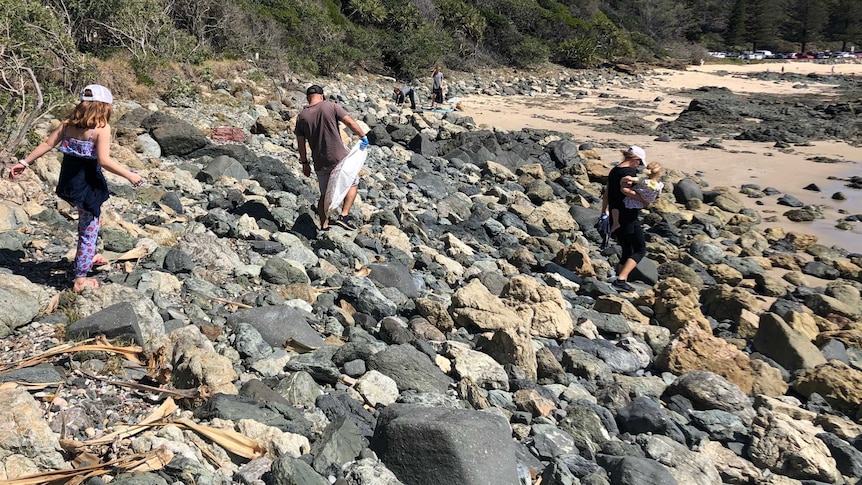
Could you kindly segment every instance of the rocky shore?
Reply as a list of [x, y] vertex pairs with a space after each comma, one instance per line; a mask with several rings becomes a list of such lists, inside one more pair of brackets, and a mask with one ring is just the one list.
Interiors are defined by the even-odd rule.
[[[600, 249], [596, 223], [605, 176], [615, 160], [600, 160], [593, 146], [564, 133], [535, 130], [508, 132], [485, 129], [461, 113], [412, 112], [391, 106], [391, 80], [351, 76], [316, 81], [368, 128], [371, 145], [353, 215], [359, 229], [316, 230], [316, 182], [301, 175], [291, 123], [303, 105], [307, 79], [287, 79], [275, 88], [237, 74], [193, 87], [193, 94], [145, 105], [120, 101], [115, 114], [115, 159], [141, 172], [149, 183], [137, 189], [110, 177], [112, 197], [104, 206], [101, 243], [108, 263], [95, 274], [103, 286], [77, 295], [69, 291], [75, 235], [74, 211], [53, 195], [60, 160], [46, 155], [19, 181], [0, 180], [0, 423], [0, 479], [20, 483], [388, 485], [397, 484], [542, 485], [741, 484], [855, 484], [862, 478], [862, 255], [823, 245], [807, 234], [760, 228], [761, 214], [744, 206], [741, 199], [766, 188], [747, 185], [742, 193], [710, 187], [695, 175], [667, 170], [664, 194], [643, 215], [650, 253], [632, 278], [637, 294], [619, 294], [611, 287], [618, 248]], [[450, 80], [450, 96], [551, 92], [564, 97], [590, 96], [598, 86], [643, 83], [643, 74], [608, 71], [569, 72], [541, 80], [477, 75]], [[834, 109], [808, 110], [821, 118], [806, 131], [787, 129], [777, 142], [792, 143], [832, 136], [859, 137], [858, 116], [849, 101], [837, 100]], [[679, 138], [704, 130], [694, 120], [698, 106], [726, 117], [711, 124], [741, 127], [751, 112], [724, 107], [726, 93], [709, 92], [663, 131]], [[753, 138], [770, 134], [769, 124], [756, 124], [741, 130]]]

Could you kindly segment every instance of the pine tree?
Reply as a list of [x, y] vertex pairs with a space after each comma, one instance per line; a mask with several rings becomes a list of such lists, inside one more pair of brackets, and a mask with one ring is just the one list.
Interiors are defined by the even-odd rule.
[[730, 12], [730, 18], [727, 22], [727, 31], [724, 37], [726, 43], [730, 46], [736, 46], [741, 45], [745, 41], [746, 31], [745, 19], [747, 12], [748, 0], [736, 0]]
[[825, 1], [798, 0], [791, 0], [787, 8], [788, 18], [784, 38], [791, 41], [799, 43], [801, 52], [806, 52], [808, 43], [812, 41], [820, 40], [822, 37], [829, 18], [829, 10]]
[[751, 44], [751, 50], [753, 51], [760, 47], [772, 44], [777, 40], [779, 22], [782, 12], [779, 8], [778, 0], [751, 0], [746, 7], [745, 32], [745, 40]]
[[848, 42], [857, 45], [862, 43], [862, 0], [838, 0], [833, 3], [826, 30], [826, 34], [828, 39], [842, 42], [842, 51], [848, 51]]

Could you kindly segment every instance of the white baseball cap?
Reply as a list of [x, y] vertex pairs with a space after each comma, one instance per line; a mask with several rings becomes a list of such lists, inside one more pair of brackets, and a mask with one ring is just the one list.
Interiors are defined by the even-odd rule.
[[101, 85], [96, 84], [87, 85], [81, 92], [80, 101], [94, 101], [103, 102], [112, 105], [113, 101], [113, 96], [109, 89]]
[[639, 158], [642, 166], [646, 164], [646, 154], [644, 149], [638, 146], [632, 145], [627, 149], [627, 153], [631, 154]]

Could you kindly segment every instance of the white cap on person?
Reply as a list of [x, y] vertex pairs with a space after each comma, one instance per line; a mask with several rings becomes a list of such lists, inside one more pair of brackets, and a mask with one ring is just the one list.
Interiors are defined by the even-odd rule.
[[627, 152], [639, 158], [641, 166], [646, 164], [646, 154], [644, 149], [638, 146], [633, 145], [628, 148]]
[[81, 92], [80, 101], [94, 101], [103, 102], [112, 105], [113, 101], [113, 96], [109, 89], [101, 85], [96, 84], [87, 85]]

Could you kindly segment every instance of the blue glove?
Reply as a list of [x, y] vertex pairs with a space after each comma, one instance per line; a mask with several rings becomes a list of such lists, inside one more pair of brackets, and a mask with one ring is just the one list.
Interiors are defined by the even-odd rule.
[[369, 146], [369, 142], [366, 136], [363, 136], [360, 140], [360, 146], [359, 144], [360, 149], [365, 149]]
[[600, 221], [605, 219], [609, 216], [603, 213], [599, 216], [599, 219]]

